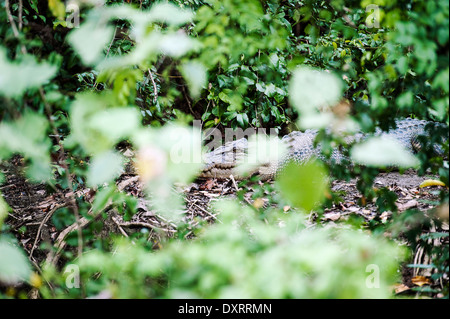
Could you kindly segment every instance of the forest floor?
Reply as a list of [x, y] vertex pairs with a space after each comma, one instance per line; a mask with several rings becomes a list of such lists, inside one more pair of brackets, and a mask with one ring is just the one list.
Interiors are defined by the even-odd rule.
[[[0, 191], [12, 210], [5, 222], [26, 251], [32, 264], [38, 268], [44, 260], [57, 264], [62, 250], [67, 249], [66, 244], [67, 235], [76, 229], [76, 223], [63, 227], [55, 225], [52, 217], [57, 210], [68, 206], [68, 199], [72, 194], [60, 192], [49, 192], [45, 186], [40, 184], [31, 184], [12, 166], [7, 168], [1, 167], [7, 178], [0, 187]], [[139, 199], [138, 211], [128, 222], [113, 209], [105, 211], [108, 217], [104, 222], [100, 236], [113, 232], [127, 236], [146, 228], [150, 231], [149, 236], [158, 237], [156, 242], [164, 236], [173, 237], [177, 230], [177, 226], [164, 218], [148, 209], [148, 201], [142, 192], [142, 185], [137, 176], [130, 174], [121, 176], [117, 183], [119, 189]], [[425, 212], [433, 211], [438, 201], [437, 187], [423, 188], [418, 187], [423, 181], [434, 176], [418, 176], [415, 171], [409, 170], [401, 174], [397, 172], [380, 173], [374, 182], [374, 187], [385, 187], [395, 192], [398, 197], [396, 204], [400, 213], [412, 208]], [[193, 183], [182, 189], [186, 200], [186, 221], [194, 229], [201, 220], [212, 224], [218, 217], [211, 209], [212, 202], [225, 197], [236, 198], [237, 184], [234, 180], [201, 180]], [[356, 215], [368, 222], [375, 217], [385, 221], [391, 217], [391, 212], [377, 213], [378, 207], [372, 202], [361, 207], [361, 195], [356, 187], [356, 181], [333, 181], [331, 187], [333, 191], [341, 194], [341, 201], [325, 209], [320, 221], [332, 227], [341, 221]], [[431, 274], [404, 266], [402, 270], [403, 280], [395, 287], [397, 294], [412, 294], [411, 288], [424, 283]], [[441, 212], [446, 220], [439, 228], [426, 229], [425, 232], [448, 232], [448, 206]], [[93, 192], [85, 189], [77, 191], [76, 196], [92, 202]], [[418, 248], [411, 263], [426, 263], [423, 252]], [[244, 196], [245, 204], [253, 205], [251, 186]], [[83, 217], [79, 222], [82, 227], [86, 227], [94, 218]], [[185, 237], [192, 237], [192, 232], [188, 232]], [[57, 249], [48, 249], [49, 245]]]

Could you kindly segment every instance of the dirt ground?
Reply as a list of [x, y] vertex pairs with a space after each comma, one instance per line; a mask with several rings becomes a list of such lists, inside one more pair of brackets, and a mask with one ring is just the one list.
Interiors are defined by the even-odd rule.
[[[0, 187], [0, 191], [12, 210], [5, 222], [16, 237], [27, 253], [31, 262], [38, 268], [45, 259], [55, 264], [59, 261], [59, 254], [65, 247], [65, 236], [76, 228], [76, 223], [65, 228], [57, 227], [53, 224], [52, 216], [59, 209], [68, 206], [68, 198], [72, 195], [57, 189], [50, 190], [42, 184], [30, 184], [20, 173], [14, 164], [8, 167], [0, 167], [7, 178]], [[129, 221], [125, 221], [122, 216], [114, 210], [106, 211], [108, 218], [104, 220], [103, 233], [115, 232], [127, 236], [131, 233], [146, 228], [155, 236], [173, 236], [177, 231], [176, 226], [148, 209], [147, 200], [142, 193], [142, 185], [137, 176], [131, 174], [121, 176], [117, 183], [119, 189], [138, 198], [139, 202], [138, 211]], [[410, 170], [401, 175], [397, 172], [381, 173], [375, 180], [374, 187], [386, 187], [395, 192], [398, 197], [396, 204], [400, 213], [408, 209], [414, 208], [425, 212], [433, 209], [438, 199], [438, 190], [436, 186], [431, 188], [420, 188], [419, 186], [424, 180], [436, 177], [430, 176], [417, 176], [416, 172]], [[217, 216], [210, 211], [210, 202], [226, 196], [236, 197], [237, 183], [232, 180], [219, 181], [215, 180], [202, 180], [191, 184], [183, 189], [186, 201], [186, 220], [194, 227], [199, 219], [212, 223], [216, 220]], [[390, 211], [379, 215], [375, 203], [368, 203], [361, 207], [361, 195], [356, 188], [356, 180], [347, 182], [337, 181], [332, 182], [332, 190], [343, 194], [342, 201], [326, 209], [321, 220], [332, 224], [353, 214], [358, 215], [369, 221], [376, 216], [386, 219], [391, 217]], [[403, 271], [403, 282], [399, 288], [399, 293], [407, 291], [414, 285], [412, 281], [419, 274], [406, 267]], [[91, 202], [95, 193], [87, 189], [82, 189], [77, 192], [76, 196]], [[441, 231], [448, 232], [448, 206], [445, 213], [447, 219], [442, 228], [434, 231]], [[254, 204], [250, 192], [244, 196], [247, 204]], [[57, 249], [46, 251], [41, 249], [43, 242]], [[83, 217], [79, 225], [87, 225], [90, 221]], [[193, 236], [189, 231], [185, 237]], [[426, 262], [421, 259], [414, 262]]]

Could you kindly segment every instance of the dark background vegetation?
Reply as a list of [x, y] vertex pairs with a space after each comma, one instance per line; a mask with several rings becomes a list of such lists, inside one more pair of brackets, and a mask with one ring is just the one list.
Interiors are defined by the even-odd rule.
[[[113, 297], [163, 297], [340, 298], [391, 297], [399, 265], [413, 263], [409, 256], [421, 245], [430, 258], [428, 264], [415, 266], [434, 270], [427, 283], [414, 289], [421, 296], [448, 298], [448, 206], [449, 40], [449, 1], [381, 0], [331, 1], [251, 0], [169, 1], [173, 6], [153, 10], [161, 16], [139, 25], [140, 13], [153, 9], [154, 1], [109, 1], [97, 7], [95, 1], [75, 2], [80, 10], [81, 28], [70, 27], [70, 3], [59, 0], [39, 1], [11, 0], [0, 3], [0, 159], [2, 163], [1, 183], [7, 184], [10, 164], [15, 163], [28, 182], [40, 183], [55, 198], [64, 197], [64, 204], [52, 211], [51, 221], [59, 231], [89, 219], [89, 227], [74, 229], [65, 240], [67, 246], [57, 263], [24, 259], [20, 241], [20, 231], [8, 224], [14, 211], [0, 198], [0, 266], [10, 272], [0, 278], [0, 296], [17, 298], [34, 296], [80, 298], [107, 292]], [[364, 132], [395, 127], [395, 119], [409, 117], [443, 123], [429, 128], [429, 138], [420, 139], [418, 174], [433, 176], [447, 186], [436, 190], [430, 211], [408, 210], [400, 214], [395, 203], [396, 195], [386, 188], [376, 189], [372, 185], [380, 169], [340, 163], [295, 171], [299, 179], [307, 179], [312, 183], [288, 184], [285, 188], [313, 188], [324, 170], [331, 180], [357, 180], [361, 206], [373, 202], [378, 206], [377, 217], [369, 223], [351, 223], [339, 230], [330, 230], [319, 224], [313, 232], [304, 220], [309, 218], [301, 204], [286, 215], [286, 201], [272, 192], [271, 186], [257, 186], [272, 205], [268, 207], [241, 206], [233, 200], [212, 208], [214, 213], [220, 212], [221, 223], [197, 225], [194, 231], [181, 221], [177, 226], [178, 235], [158, 234], [158, 240], [150, 240], [148, 234], [141, 231], [126, 239], [115, 233], [98, 236], [112, 208], [127, 221], [138, 211], [136, 198], [119, 190], [116, 184], [123, 150], [149, 147], [142, 141], [149, 135], [165, 153], [171, 144], [170, 135], [180, 136], [196, 120], [201, 120], [202, 128], [274, 128], [280, 136], [301, 128], [302, 109], [291, 100], [294, 73], [301, 66], [324, 70], [339, 79], [343, 87], [340, 99], [328, 107], [336, 118], [352, 118]], [[168, 165], [157, 183], [163, 185], [193, 180], [200, 167]], [[364, 268], [369, 264], [381, 265], [381, 289], [376, 292], [366, 289]], [[65, 266], [77, 264], [81, 272], [82, 288], [67, 288]], [[323, 130], [318, 136], [325, 155], [345, 142]], [[366, 7], [376, 4], [380, 10], [379, 28], [368, 28]], [[340, 195], [331, 191], [315, 211], [319, 214]], [[37, 249], [47, 255], [56, 248], [44, 241]], [[436, 143], [442, 146], [444, 157], [431, 151]], [[388, 222], [379, 218], [386, 210], [394, 214]], [[429, 233], [431, 227], [440, 228], [447, 222], [447, 231]], [[90, 188], [89, 195], [78, 196], [76, 191]], [[183, 235], [191, 232], [199, 237], [193, 240]], [[139, 49], [146, 53], [138, 57], [132, 55]], [[121, 5], [115, 13], [106, 9]], [[189, 49], [181, 47], [187, 37]], [[399, 242], [407, 242], [406, 249], [400, 248]], [[150, 192], [157, 188], [149, 181]], [[287, 227], [279, 227], [280, 219]], [[163, 147], [157, 141], [166, 140]]]

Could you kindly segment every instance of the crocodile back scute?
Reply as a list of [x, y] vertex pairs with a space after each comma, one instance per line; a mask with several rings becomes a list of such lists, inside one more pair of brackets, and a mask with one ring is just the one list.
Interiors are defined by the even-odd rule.
[[[315, 142], [318, 132], [317, 130], [307, 130], [303, 132], [297, 130], [285, 136], [280, 140], [287, 145], [288, 151], [286, 156], [281, 160], [276, 163], [267, 163], [260, 168], [259, 172], [266, 179], [274, 177], [281, 171], [286, 164], [292, 161], [300, 164], [304, 163], [312, 158], [318, 158], [324, 160], [321, 150], [320, 145], [315, 146]], [[377, 128], [374, 134], [367, 134], [360, 132], [347, 136], [346, 140], [349, 144], [356, 143], [363, 141], [370, 136], [379, 136], [388, 137], [396, 140], [411, 153], [416, 153], [419, 144], [418, 137], [422, 135], [427, 136], [426, 125], [443, 125], [443, 124], [409, 118], [396, 120], [396, 128], [386, 131]], [[230, 174], [233, 174], [233, 170], [237, 163], [245, 157], [248, 151], [248, 141], [244, 138], [239, 140], [228, 143], [205, 155], [204, 159], [206, 164], [203, 173], [204, 177], [228, 178]], [[345, 157], [337, 148], [332, 151], [331, 160], [338, 163]], [[439, 145], [433, 145], [436, 152], [440, 154], [440, 149]]]

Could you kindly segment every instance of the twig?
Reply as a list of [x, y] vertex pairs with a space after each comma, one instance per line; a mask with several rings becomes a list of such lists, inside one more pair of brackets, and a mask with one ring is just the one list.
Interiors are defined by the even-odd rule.
[[118, 228], [119, 230], [122, 234], [123, 235], [126, 237], [129, 237], [127, 233], [124, 231], [119, 222], [120, 221], [117, 221], [115, 217], [111, 217], [111, 218]]
[[162, 216], [160, 215], [156, 215], [157, 218], [165, 222], [167, 226], [168, 225], [169, 227], [169, 225], [176, 229], [177, 227], [178, 226], [173, 223], [169, 221]]
[[43, 225], [51, 218], [55, 211], [61, 208], [66, 206], [63, 204], [57, 204], [49, 211], [43, 219], [39, 226], [36, 236], [36, 237], [29, 255], [30, 259], [32, 257], [34, 250], [36, 247]]
[[[20, 39], [20, 35], [15, 22], [12, 16], [10, 9], [9, 0], [5, 0], [5, 7], [6, 13], [14, 35], [19, 41]], [[26, 47], [22, 44], [20, 45], [21, 49], [21, 50], [24, 55], [28, 53], [27, 52]]]
[[18, 9], [19, 11], [18, 15], [19, 23], [19, 28], [20, 32], [22, 30], [23, 22], [22, 16], [23, 10], [23, 0], [19, 0], [19, 5]]
[[90, 222], [91, 221], [84, 217], [82, 217], [79, 221], [71, 225], [62, 231], [57, 238], [55, 242], [57, 243], [53, 246], [56, 248], [56, 252], [52, 251], [48, 254], [45, 262], [54, 266], [57, 262], [60, 256], [61, 252], [64, 248], [66, 246], [65, 237], [71, 232], [76, 229], [80, 230]]
[[[358, 28], [357, 27], [355, 24], [345, 12], [342, 16], [342, 17], [346, 22], [348, 25], [354, 28]], [[351, 13], [351, 10], [347, 7], [342, 8], [348, 13]]]
[[248, 204], [251, 206], [254, 207], [254, 204], [250, 202], [251, 201], [247, 198], [245, 197], [243, 198], [247, 203]]
[[[54, 288], [52, 283], [47, 280], [46, 276], [42, 276], [42, 272], [43, 273], [41, 268], [37, 261], [32, 257], [29, 258], [30, 261], [41, 276], [44, 280], [51, 291], [54, 292]], [[33, 287], [28, 294], [29, 298], [32, 299], [38, 299], [39, 297], [39, 289], [35, 287]]]
[[[55, 241], [54, 249], [55, 247], [56, 251], [52, 251], [47, 255], [46, 262], [47, 264], [56, 265], [62, 251], [66, 245], [65, 239], [68, 234], [77, 228], [80, 232], [84, 226], [85, 227], [91, 220], [84, 217], [80, 218], [78, 223], [76, 222], [65, 229], [61, 232]], [[112, 205], [111, 201], [105, 205], [105, 207], [97, 212], [93, 212], [91, 208], [87, 214], [95, 219], [100, 216], [101, 216], [100, 211], [107, 211]]]
[[355, 24], [350, 18], [347, 14], [343, 14], [342, 18], [343, 18], [348, 25], [354, 28], [358, 28], [357, 27]]
[[193, 112], [191, 101], [189, 99], [188, 94], [187, 94], [184, 86], [182, 86], [182, 91], [188, 105], [190, 111], [193, 116], [194, 114], [194, 110]]
[[10, 9], [9, 0], [5, 0], [5, 8], [7, 16], [12, 28], [13, 33], [16, 38], [19, 38], [19, 33], [16, 25], [14, 20], [13, 19]]
[[233, 175], [230, 175], [230, 179], [231, 179], [236, 190], [237, 191], [239, 191], [239, 189]]
[[[64, 159], [61, 164], [65, 171], [66, 175], [67, 182], [72, 192], [73, 192], [73, 185], [69, 170], [65, 160], [65, 153], [64, 148], [62, 144], [55, 124], [52, 117], [50, 105], [48, 104], [46, 100], [44, 91], [42, 87], [39, 87], [39, 92], [43, 101], [47, 115], [49, 121], [53, 131], [57, 143], [60, 147], [60, 151], [61, 159]], [[20, 40], [19, 37], [20, 36], [10, 10], [9, 0], [5, 0], [5, 9], [15, 37]], [[78, 208], [76, 204], [76, 200], [74, 195], [71, 196], [72, 206], [72, 211], [73, 209], [78, 225], [80, 218]], [[78, 227], [78, 255], [80, 256], [82, 252], [82, 236], [81, 229], [82, 228]], [[26, 48], [22, 43], [21, 50], [23, 54], [27, 54]]]
[[166, 228], [162, 228], [149, 224], [150, 223], [135, 221], [137, 222], [121, 222], [120, 225], [123, 226], [127, 227], [134, 226], [139, 226], [148, 228], [156, 230], [162, 230], [166, 232], [174, 233], [178, 231], [175, 230]]
[[154, 96], [153, 102], [156, 104], [158, 96], [157, 86], [153, 77], [152, 73], [150, 69], [148, 69], [149, 76], [152, 83], [153, 84]]
[[[209, 212], [205, 209], [201, 207], [194, 203], [193, 206], [197, 207], [199, 209], [205, 213], [210, 216], [215, 220], [217, 220], [217, 217], [213, 214]], [[220, 223], [220, 220], [219, 221]]]
[[115, 39], [117, 31], [117, 27], [115, 27], [113, 36], [111, 41], [109, 45], [106, 53], [105, 58], [108, 57], [110, 50]]
[[[109, 56], [110, 50], [115, 39], [117, 31], [117, 27], [115, 27], [113, 36], [111, 41], [109, 45], [105, 55], [105, 59]], [[94, 85], [93, 89], [96, 90], [99, 83], [97, 81]]]
[[[53, 120], [50, 105], [47, 103], [44, 91], [42, 87], [40, 87], [39, 90], [41, 97], [43, 101], [48, 119], [57, 143], [59, 147], [60, 159], [60, 164], [65, 171], [66, 179], [67, 184], [71, 192], [70, 198], [71, 202], [71, 207], [76, 219], [76, 223], [80, 226], [80, 216], [77, 205], [75, 195], [73, 188], [73, 182], [68, 165], [67, 165], [64, 147], [57, 130], [57, 128]], [[81, 227], [77, 227], [78, 235], [78, 247], [77, 254], [80, 258], [83, 248], [83, 243]]]
[[140, 177], [139, 176], [135, 176], [121, 182], [117, 185], [117, 189], [120, 191], [124, 190], [127, 186], [135, 182], [139, 182]]

